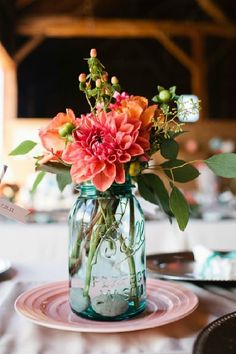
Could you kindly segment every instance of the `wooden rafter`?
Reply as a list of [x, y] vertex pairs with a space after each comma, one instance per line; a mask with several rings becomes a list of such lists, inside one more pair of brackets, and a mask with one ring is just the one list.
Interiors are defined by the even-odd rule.
[[28, 17], [21, 20], [18, 24], [16, 29], [18, 34], [28, 36], [43, 35], [49, 37], [118, 37], [144, 37], [155, 38], [157, 31], [161, 31], [168, 35], [183, 36], [187, 36], [191, 37], [193, 33], [197, 32], [203, 35], [207, 35], [223, 37], [236, 37], [236, 25], [217, 24], [208, 22], [174, 21], [133, 20], [129, 19], [105, 19], [81, 18], [70, 16], [41, 16], [39, 17]]
[[206, 76], [207, 78], [207, 64], [205, 56], [204, 39], [200, 34], [196, 33], [192, 40], [192, 51], [193, 59], [195, 63], [195, 66], [191, 72], [192, 92], [198, 96], [201, 101], [201, 110], [200, 114], [202, 118], [206, 118], [208, 115], [208, 98], [207, 81]]
[[35, 0], [17, 0], [16, 3], [17, 8], [22, 9], [32, 4]]
[[[15, 55], [18, 62], [24, 58], [37, 44], [37, 39], [48, 37], [66, 38], [71, 37], [89, 37], [112, 38], [152, 38], [157, 40], [184, 66], [188, 69], [191, 75], [192, 92], [198, 96], [202, 101], [202, 106], [201, 117], [207, 117], [207, 92], [206, 81], [207, 65], [204, 54], [204, 40], [205, 36], [215, 36], [228, 38], [232, 38], [236, 37], [236, 26], [231, 23], [219, 12], [215, 11], [213, 16], [213, 11], [211, 7], [212, 15], [217, 23], [205, 22], [190, 22], [141, 20], [113, 19], [80, 18], [69, 16], [53, 16], [29, 17], [22, 20], [18, 23], [17, 30], [17, 34], [34, 37], [25, 46], [22, 50]], [[171, 36], [178, 36], [189, 37], [192, 44], [192, 55], [190, 55], [177, 45]], [[201, 3], [208, 4], [208, 12], [209, 6], [212, 2], [208, 0], [197, 0]]]
[[191, 57], [187, 54], [186, 54], [184, 50], [183, 50], [168, 36], [163, 32], [159, 30], [155, 32], [157, 33], [156, 34], [155, 37], [165, 48], [168, 51], [179, 61], [181, 62], [181, 64], [188, 68], [190, 71], [194, 70], [195, 66], [195, 64]]
[[211, 17], [212, 17], [215, 22], [221, 24], [227, 25], [231, 25], [231, 21], [224, 13], [220, 8], [219, 6], [214, 3], [214, 1], [210, 0], [197, 0], [198, 5], [203, 9], [205, 13], [206, 13]]
[[14, 55], [14, 60], [16, 64], [18, 64], [28, 55], [42, 43], [45, 38], [43, 35], [35, 35], [35, 36], [28, 40]]
[[15, 67], [15, 64], [11, 57], [8, 53], [4, 46], [2, 44], [0, 40], [0, 51], [1, 61], [5, 63], [4, 64], [8, 66]]

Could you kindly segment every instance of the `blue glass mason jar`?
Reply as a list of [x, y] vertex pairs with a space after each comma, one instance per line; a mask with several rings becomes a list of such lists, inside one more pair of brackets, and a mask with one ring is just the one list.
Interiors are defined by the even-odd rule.
[[123, 184], [114, 184], [105, 192], [100, 192], [91, 184], [84, 184], [79, 187], [80, 194], [70, 213], [69, 220], [70, 237], [69, 246], [70, 305], [73, 312], [87, 319], [111, 321], [127, 319], [137, 315], [145, 309], [146, 299], [146, 265], [145, 248], [144, 217], [141, 207], [132, 192], [132, 183], [128, 180]]

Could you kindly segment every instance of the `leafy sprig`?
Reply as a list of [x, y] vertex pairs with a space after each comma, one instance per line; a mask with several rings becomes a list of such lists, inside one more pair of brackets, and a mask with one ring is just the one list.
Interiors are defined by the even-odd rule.
[[90, 58], [86, 59], [88, 64], [89, 74], [81, 73], [79, 76], [79, 87], [82, 92], [84, 92], [85, 96], [90, 107], [91, 112], [96, 113], [96, 108], [102, 109], [105, 111], [109, 111], [109, 106], [114, 98], [115, 92], [120, 92], [120, 86], [117, 77], [113, 76], [109, 83], [109, 78], [104, 66], [97, 57], [97, 53], [95, 49], [91, 49], [90, 54]]

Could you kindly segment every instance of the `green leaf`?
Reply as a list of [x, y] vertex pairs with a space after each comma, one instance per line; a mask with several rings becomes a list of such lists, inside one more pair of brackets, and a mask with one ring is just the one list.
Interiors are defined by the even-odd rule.
[[34, 182], [31, 190], [30, 191], [31, 194], [34, 194], [38, 186], [46, 174], [46, 173], [42, 171], [38, 173]]
[[180, 230], [183, 231], [186, 227], [188, 223], [189, 219], [189, 207], [187, 202], [184, 196], [181, 192], [177, 187], [173, 187], [173, 188], [170, 195], [170, 207], [178, 223]]
[[157, 88], [159, 93], [160, 92], [162, 91], [165, 90], [165, 88], [161, 86], [158, 85]]
[[13, 150], [10, 152], [9, 156], [23, 155], [27, 153], [33, 149], [37, 144], [37, 143], [30, 140], [25, 140], [20, 144]]
[[173, 139], [179, 136], [180, 135], [181, 135], [188, 132], [189, 131], [180, 131], [176, 132], [170, 132], [168, 133], [171, 138]]
[[171, 93], [172, 99], [175, 95], [176, 90], [176, 86], [173, 86], [169, 88], [169, 92]]
[[[161, 166], [168, 177], [172, 179], [174, 176], [174, 181], [184, 183], [192, 180], [198, 177], [199, 176], [199, 172], [195, 167], [188, 163], [182, 160], [169, 160], [169, 161], [162, 163]], [[172, 169], [172, 174], [170, 170], [170, 169]]]
[[162, 156], [167, 159], [175, 159], [177, 156], [179, 150], [179, 146], [177, 142], [173, 139], [165, 139], [160, 145], [160, 151]]
[[221, 153], [223, 154], [218, 154], [211, 157], [204, 161], [209, 168], [218, 176], [224, 177], [227, 178], [236, 178], [236, 154], [232, 153]]
[[57, 174], [63, 173], [70, 170], [70, 166], [67, 166], [61, 163], [55, 162], [47, 162], [47, 163], [40, 165], [40, 164], [36, 166], [36, 171], [42, 171]]
[[87, 89], [87, 93], [89, 97], [95, 97], [97, 95], [98, 91], [98, 89], [96, 88], [88, 90]]
[[147, 173], [149, 174], [143, 174], [139, 175], [137, 180], [138, 182], [138, 189], [141, 196], [146, 200], [156, 205], [160, 206], [160, 207], [166, 214], [170, 216], [172, 214], [171, 213], [169, 205], [169, 196], [167, 191], [162, 181], [157, 175]]
[[65, 171], [67, 172], [60, 173], [56, 175], [56, 178], [58, 186], [61, 192], [62, 192], [67, 185], [72, 183], [71, 176], [69, 172], [70, 171]]
[[156, 97], [155, 95], [152, 99], [153, 102], [158, 103], [159, 102], [159, 98], [157, 94]]

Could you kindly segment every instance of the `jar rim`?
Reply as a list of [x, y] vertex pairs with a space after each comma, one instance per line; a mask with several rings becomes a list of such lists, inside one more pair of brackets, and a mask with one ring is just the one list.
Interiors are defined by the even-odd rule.
[[131, 182], [131, 178], [124, 183], [113, 183], [107, 190], [103, 192], [97, 189], [95, 185], [91, 182], [83, 182], [85, 183], [75, 185], [75, 190], [82, 192], [95, 192], [101, 195], [109, 194], [111, 192], [115, 193], [123, 191], [128, 191], [132, 189], [130, 188], [135, 188], [135, 185]]

